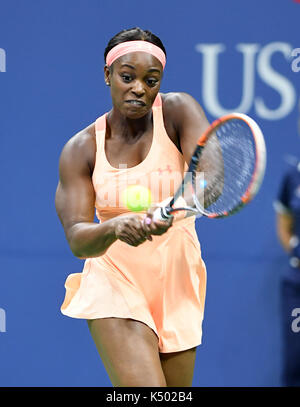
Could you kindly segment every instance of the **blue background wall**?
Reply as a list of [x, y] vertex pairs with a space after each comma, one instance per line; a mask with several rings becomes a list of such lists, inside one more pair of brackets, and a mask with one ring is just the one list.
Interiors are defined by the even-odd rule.
[[[72, 135], [92, 122], [111, 107], [109, 94], [103, 80], [103, 51], [109, 39], [122, 29], [137, 26], [151, 30], [161, 37], [167, 50], [168, 58], [161, 92], [184, 91], [193, 95], [204, 108], [210, 121], [217, 115], [202, 90], [209, 81], [208, 74], [204, 77], [204, 61], [209, 55], [199, 51], [204, 45], [221, 44], [225, 48], [219, 53], [217, 97], [220, 105], [229, 110], [236, 110], [241, 101], [243, 92], [243, 55], [236, 47], [240, 44], [257, 44], [253, 62], [254, 74], [246, 80], [253, 91], [246, 113], [258, 121], [265, 135], [268, 152], [268, 162], [263, 187], [256, 199], [238, 215], [224, 220], [197, 220], [197, 229], [208, 271], [208, 286], [202, 345], [198, 349], [193, 386], [280, 386], [281, 343], [279, 324], [279, 278], [287, 260], [276, 238], [272, 202], [277, 192], [279, 182], [288, 165], [283, 158], [288, 154], [298, 156], [299, 146], [297, 126], [300, 72], [293, 72], [289, 55], [291, 49], [300, 47], [299, 28], [300, 5], [291, 0], [211, 1], [154, 1], [51, 0], [0, 0], [0, 44], [2, 59], [0, 78], [0, 139], [1, 153], [0, 300], [1, 316], [6, 315], [5, 332], [0, 332], [0, 386], [111, 386], [88, 330], [86, 321], [64, 317], [59, 311], [64, 295], [64, 281], [68, 274], [81, 270], [83, 262], [71, 254], [55, 211], [54, 197], [58, 179], [58, 159], [63, 146]], [[281, 117], [265, 118], [257, 106], [259, 98], [277, 116], [276, 110], [286, 103], [287, 109]], [[3, 54], [6, 53], [6, 66], [3, 70]]]

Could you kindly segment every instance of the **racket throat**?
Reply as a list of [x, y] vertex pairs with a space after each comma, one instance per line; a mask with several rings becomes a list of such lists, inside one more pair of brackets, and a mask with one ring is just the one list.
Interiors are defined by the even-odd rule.
[[161, 207], [161, 215], [162, 219], [166, 219], [167, 220], [173, 216], [170, 212], [169, 214], [169, 210], [167, 210], [171, 208]]

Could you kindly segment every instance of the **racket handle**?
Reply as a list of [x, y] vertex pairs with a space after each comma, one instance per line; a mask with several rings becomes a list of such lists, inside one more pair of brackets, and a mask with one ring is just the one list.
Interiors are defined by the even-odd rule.
[[167, 208], [165, 207], [158, 207], [154, 212], [152, 217], [153, 221], [165, 221], [172, 217], [174, 215], [169, 214]]

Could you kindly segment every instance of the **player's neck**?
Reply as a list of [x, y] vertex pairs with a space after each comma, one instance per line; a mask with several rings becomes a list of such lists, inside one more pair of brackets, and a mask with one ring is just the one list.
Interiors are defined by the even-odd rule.
[[150, 111], [144, 116], [138, 119], [131, 119], [121, 114], [117, 109], [113, 108], [107, 115], [107, 123], [110, 129], [110, 134], [116, 134], [123, 137], [127, 139], [135, 139], [139, 136], [141, 136], [151, 129], [152, 129], [152, 111]]

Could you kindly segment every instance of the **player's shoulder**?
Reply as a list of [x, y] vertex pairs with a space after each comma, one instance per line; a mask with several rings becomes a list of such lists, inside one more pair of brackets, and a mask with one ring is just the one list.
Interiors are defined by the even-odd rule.
[[72, 161], [74, 164], [85, 163], [92, 167], [95, 159], [96, 146], [96, 142], [95, 121], [72, 136], [65, 144], [63, 148], [61, 153], [60, 160]]
[[190, 106], [190, 104], [199, 104], [193, 96], [185, 92], [169, 92], [167, 93], [161, 93], [162, 101], [164, 107], [172, 109], [177, 108], [179, 109], [186, 106]]
[[89, 145], [93, 145], [95, 142], [95, 123], [92, 123], [86, 127], [73, 135], [66, 143], [64, 147], [68, 149], [69, 150], [81, 150], [85, 148], [85, 147]]
[[167, 93], [161, 94], [162, 98], [162, 104], [164, 112], [167, 116], [171, 118], [176, 122], [184, 120], [185, 118], [192, 119], [193, 114], [204, 114], [202, 107], [195, 98], [191, 95], [187, 93], [183, 92], [171, 92]]
[[183, 125], [192, 124], [196, 127], [198, 127], [204, 123], [206, 127], [207, 121], [203, 108], [193, 96], [187, 93], [183, 92], [169, 92], [171, 93], [161, 94], [162, 98], [162, 104], [163, 108], [164, 118], [166, 118], [166, 122], [172, 122], [172, 127], [177, 130], [182, 128]]

